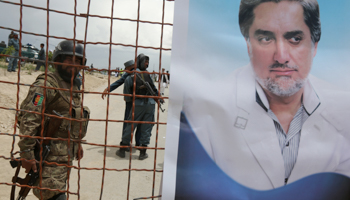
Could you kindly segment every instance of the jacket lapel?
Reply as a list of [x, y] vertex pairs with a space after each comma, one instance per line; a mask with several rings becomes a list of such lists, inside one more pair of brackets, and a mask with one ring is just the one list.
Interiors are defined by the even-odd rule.
[[[321, 103], [317, 93], [312, 86], [309, 79], [304, 87], [303, 102], [306, 111], [310, 116], [305, 122], [303, 126], [301, 131], [301, 135], [298, 152], [298, 157], [291, 174], [289, 178], [289, 183], [309, 175], [325, 170], [320, 167], [326, 166], [329, 161], [328, 157], [332, 157], [331, 152], [334, 152], [331, 150], [325, 150], [328, 148], [333, 148], [332, 144], [337, 144], [330, 141], [336, 139], [332, 135], [327, 133], [336, 131], [331, 131], [330, 127], [326, 126], [326, 124], [322, 115], [326, 115], [327, 112], [325, 108], [325, 100]], [[325, 149], [321, 156], [318, 155]]]
[[[251, 66], [245, 66], [242, 70], [237, 79], [237, 106], [245, 111], [245, 116], [239, 116], [237, 117], [247, 118], [247, 126], [239, 132], [245, 137], [246, 142], [261, 168], [262, 168], [269, 179], [274, 188], [279, 187], [284, 185], [284, 164], [276, 134], [276, 132], [273, 121], [262, 107], [256, 103], [256, 93], [254, 73]], [[239, 112], [240, 115], [243, 112]]]

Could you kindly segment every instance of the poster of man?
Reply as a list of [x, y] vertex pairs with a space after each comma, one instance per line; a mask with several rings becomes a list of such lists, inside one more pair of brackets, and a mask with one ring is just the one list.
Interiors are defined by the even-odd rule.
[[341, 19], [348, 19], [350, 15], [347, 11], [350, 6], [349, 1], [341, 0], [336, 3], [324, 0], [243, 0], [239, 1], [223, 0], [216, 1], [204, 0], [183, 0], [175, 3], [174, 31], [171, 69], [173, 77], [170, 98], [163, 185], [163, 199], [335, 199], [348, 199], [350, 190], [350, 126], [348, 122], [350, 118], [350, 83], [346, 76], [350, 72], [349, 67], [350, 43], [347, 39], [347, 33], [350, 29], [350, 25]]

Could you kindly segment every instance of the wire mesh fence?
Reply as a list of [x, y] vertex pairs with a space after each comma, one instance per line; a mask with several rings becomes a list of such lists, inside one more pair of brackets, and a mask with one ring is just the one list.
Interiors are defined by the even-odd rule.
[[[3, 13], [7, 10], [4, 20], [10, 22], [0, 26], [0, 37], [13, 31], [18, 34], [19, 47], [18, 52], [2, 50], [1, 55], [0, 94], [0, 136], [3, 144], [0, 148], [1, 167], [0, 178], [0, 199], [8, 199], [12, 187], [16, 186], [17, 192], [30, 189], [38, 189], [41, 200], [47, 191], [57, 191], [57, 193], [66, 193], [67, 199], [158, 199], [162, 172], [167, 111], [160, 113], [160, 104], [156, 104], [153, 121], [135, 121], [135, 100], [153, 98], [157, 101], [161, 99], [165, 100], [165, 109], [168, 102], [168, 88], [162, 96], [160, 89], [163, 85], [162, 78], [171, 74], [162, 72], [163, 66], [168, 66], [171, 49], [172, 16], [173, 2], [166, 0], [104, 1], [100, 2], [89, 0], [61, 1], [60, 3], [49, 1], [0, 1], [0, 9]], [[110, 85], [120, 77], [113, 76], [122, 72], [121, 67], [115, 68], [130, 59], [135, 60], [141, 52], [151, 57], [148, 71], [134, 72], [141, 75], [150, 74], [154, 79], [158, 94], [152, 96], [136, 94], [136, 74], [133, 78], [133, 94], [124, 94], [121, 86], [113, 92], [107, 92], [107, 99], [102, 101], [103, 89], [111, 90]], [[24, 161], [23, 153], [17, 145], [18, 140], [36, 139], [40, 145], [38, 164], [39, 180], [36, 184], [29, 186], [12, 178], [16, 171], [7, 162], [12, 161]], [[136, 146], [132, 144], [134, 135], [131, 131], [131, 142], [125, 158], [119, 158], [114, 153], [121, 147], [119, 142], [122, 135], [123, 123], [131, 124], [131, 129], [140, 124], [153, 124], [152, 135], [149, 146]], [[62, 40], [74, 41], [73, 51], [77, 53], [78, 44], [84, 47], [82, 59], [95, 64], [76, 63], [74, 58], [79, 56], [73, 53], [73, 63], [67, 64], [52, 60], [52, 49]], [[50, 75], [57, 65], [73, 67], [80, 70], [82, 82], [81, 87], [77, 89], [71, 84], [67, 87], [51, 84]], [[66, 185], [65, 189], [43, 187], [44, 172], [48, 166], [65, 167]], [[76, 123], [80, 127], [75, 136], [73, 129], [67, 129], [67, 136], [47, 135], [47, 118], [67, 121], [69, 127]], [[63, 161], [44, 160], [45, 144], [56, 144], [61, 142], [67, 145], [67, 160]], [[59, 112], [49, 112], [52, 102], [47, 96], [53, 92], [67, 94], [68, 100], [67, 115], [63, 115]], [[44, 71], [36, 71], [34, 64], [38, 62], [36, 55], [28, 54], [28, 49], [35, 47], [27, 42], [36, 43], [43, 42], [46, 56]], [[31, 134], [23, 134], [25, 125], [18, 126], [20, 113], [37, 116], [39, 122]], [[43, 91], [42, 98], [35, 99], [30, 103], [37, 104], [40, 108], [32, 110], [21, 106], [22, 100], [27, 99], [33, 87]], [[132, 97], [132, 120], [124, 120], [124, 97]], [[83, 123], [88, 122], [84, 117], [84, 106], [88, 106], [91, 112], [86, 137], [83, 139]], [[6, 60], [10, 62], [18, 58], [18, 67], [15, 73], [8, 70]], [[138, 151], [146, 149], [150, 157], [145, 160], [138, 160]], [[150, 20], [142, 17], [143, 12], [147, 17], [157, 13], [161, 15], [160, 20]], [[41, 72], [43, 85], [33, 84]], [[79, 154], [84, 152], [83, 159], [74, 160], [74, 151]], [[131, 13], [129, 17], [119, 17], [118, 13]], [[26, 176], [23, 168], [17, 175], [22, 178]], [[36, 199], [31, 191], [25, 199]], [[80, 110], [75, 113], [81, 117], [72, 117], [76, 110]], [[80, 105], [74, 105], [77, 98]], [[103, 6], [101, 11], [96, 7]], [[76, 143], [79, 149], [74, 149]], [[62, 125], [55, 128], [62, 129]]]

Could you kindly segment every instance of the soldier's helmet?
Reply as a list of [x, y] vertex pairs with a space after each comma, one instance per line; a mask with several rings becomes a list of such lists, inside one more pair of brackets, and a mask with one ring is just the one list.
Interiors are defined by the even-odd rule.
[[[69, 56], [73, 56], [74, 52], [74, 45], [73, 41], [69, 40], [63, 40], [65, 41], [61, 41], [55, 48], [52, 59], [53, 59], [54, 62], [60, 62], [61, 60], [60, 61], [56, 60], [60, 57], [64, 60], [64, 56], [71, 55]], [[84, 61], [83, 60], [83, 56], [84, 48], [82, 44], [76, 43], [75, 44], [75, 56], [79, 58], [81, 58], [82, 62], [79, 64], [84, 65], [85, 65], [87, 60], [86, 57]]]

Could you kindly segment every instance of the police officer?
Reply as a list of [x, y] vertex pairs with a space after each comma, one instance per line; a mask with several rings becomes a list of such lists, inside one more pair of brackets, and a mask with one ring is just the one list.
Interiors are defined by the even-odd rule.
[[8, 37], [8, 46], [10, 46], [9, 43], [10, 45], [10, 41], [13, 37], [14, 31], [11, 31], [11, 32]]
[[[76, 77], [80, 68], [72, 65], [85, 65], [86, 60], [83, 60], [83, 46], [80, 44], [75, 44], [75, 53], [73, 49], [74, 42], [70, 41], [62, 41], [57, 45], [53, 54], [53, 61], [62, 63], [62, 65], [55, 65], [56, 72], [47, 74], [46, 87], [69, 89], [72, 87], [73, 91], [73, 96], [67, 91], [52, 89], [45, 89], [39, 86], [44, 86], [45, 74], [39, 75], [31, 88], [30, 88], [27, 96], [21, 105], [21, 111], [18, 116], [20, 135], [25, 136], [41, 136], [41, 130], [44, 129], [43, 136], [56, 138], [67, 139], [65, 140], [52, 140], [49, 142], [51, 150], [46, 161], [60, 164], [71, 165], [74, 158], [80, 160], [83, 156], [83, 150], [79, 141], [86, 135], [87, 123], [90, 111], [87, 107], [81, 107], [81, 98], [80, 93], [74, 92], [78, 90]], [[41, 187], [53, 189], [66, 190], [66, 185], [67, 175], [70, 170], [66, 166], [50, 165], [44, 164], [42, 172], [42, 183]], [[26, 169], [26, 174], [31, 169], [35, 172], [39, 170], [34, 160], [36, 151], [35, 147], [36, 143], [35, 139], [22, 136], [18, 144], [20, 148], [22, 161], [22, 167]], [[41, 190], [43, 199], [57, 200], [66, 199], [66, 195], [57, 191]], [[81, 121], [75, 121], [45, 116], [44, 127], [41, 127], [42, 115], [28, 112], [33, 111], [40, 113], [45, 107], [45, 114], [71, 118], [80, 119]], [[40, 189], [34, 189], [33, 192], [36, 197], [40, 198]], [[39, 187], [39, 179], [35, 185]], [[67, 138], [74, 139], [68, 142]], [[44, 104], [44, 94], [46, 99]]]
[[[156, 101], [152, 98], [142, 98], [138, 97], [135, 98], [134, 121], [143, 121], [154, 122], [154, 118], [155, 106]], [[153, 124], [134, 124], [134, 130], [137, 125], [141, 132], [140, 142], [140, 146], [145, 147], [149, 144], [152, 130]], [[129, 146], [131, 136], [132, 128], [131, 130], [132, 123], [127, 123], [123, 131], [122, 141], [120, 143], [121, 146]], [[137, 58], [137, 67], [136, 71], [147, 71], [146, 69], [149, 63], [149, 57], [144, 55], [145, 54], [140, 54]], [[135, 94], [138, 95], [151, 95], [145, 86], [144, 86], [142, 81], [136, 75], [136, 87]], [[132, 75], [126, 78], [124, 86], [124, 94], [133, 94], [133, 81], [135, 75]], [[154, 91], [154, 92], [158, 94], [158, 92], [149, 74], [139, 74], [145, 82], [148, 82]], [[126, 147], [121, 147], [115, 154], [123, 159], [125, 156]], [[140, 149], [139, 161], [140, 160], [146, 159], [148, 156], [146, 152], [147, 149]], [[126, 102], [132, 102], [132, 97], [128, 96], [124, 96]], [[128, 114], [127, 120], [132, 120], [132, 110], [130, 110]]]
[[164, 92], [165, 88], [168, 88], [168, 77], [165, 73], [165, 69], [163, 68], [162, 68], [161, 83], [161, 87], [160, 91], [161, 89], [161, 94], [164, 95]]
[[18, 34], [17, 33], [13, 33], [13, 39], [12, 37], [9, 41], [8, 47], [13, 46], [15, 50], [11, 55], [16, 57], [11, 57], [9, 58], [9, 62], [7, 71], [10, 72], [16, 72], [16, 70], [15, 70], [18, 64], [18, 58], [19, 54], [18, 53], [19, 49], [19, 45]]
[[39, 70], [40, 70], [41, 66], [44, 66], [45, 68], [45, 59], [46, 59], [44, 47], [44, 43], [41, 43], [40, 46], [41, 48], [38, 54], [38, 60], [40, 61], [37, 61], [37, 65], [35, 71], [35, 72]]
[[[130, 73], [125, 72], [122, 77], [110, 85], [110, 92], [111, 92], [116, 89], [124, 83], [127, 77], [129, 77]], [[124, 120], [127, 120], [128, 115], [130, 112], [132, 108], [132, 101], [126, 101], [125, 108]], [[130, 60], [124, 63], [125, 69], [125, 70], [130, 71], [134, 70], [135, 64], [133, 60]], [[139, 146], [140, 144], [140, 137], [141, 135], [140, 128], [138, 128], [137, 127], [135, 136], [136, 146]], [[103, 99], [107, 96], [108, 88], [107, 88], [103, 91], [102, 98]], [[125, 129], [126, 123], [123, 123], [123, 130]]]

